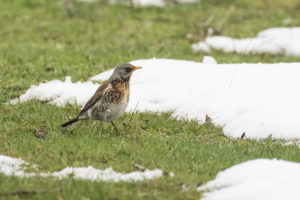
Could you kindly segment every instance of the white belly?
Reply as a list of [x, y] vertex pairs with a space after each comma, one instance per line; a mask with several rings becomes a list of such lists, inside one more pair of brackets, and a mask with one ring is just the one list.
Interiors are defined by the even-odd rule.
[[105, 115], [106, 119], [105, 121], [111, 121], [118, 117], [124, 113], [127, 107], [128, 103], [122, 103], [120, 104], [112, 104], [108, 109]]
[[118, 104], [111, 104], [105, 112], [93, 112], [94, 108], [95, 107], [90, 108], [87, 112], [87, 115], [82, 116], [83, 118], [81, 119], [91, 119], [103, 121], [111, 121], [115, 119], [124, 113], [127, 107], [128, 103], [126, 102]]

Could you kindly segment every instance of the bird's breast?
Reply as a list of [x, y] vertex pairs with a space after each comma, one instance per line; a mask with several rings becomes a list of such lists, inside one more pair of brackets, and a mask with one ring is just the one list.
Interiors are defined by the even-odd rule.
[[124, 91], [124, 94], [121, 102], [124, 103], [128, 103], [129, 99], [129, 89], [128, 89]]
[[109, 107], [106, 113], [107, 119], [107, 121], [110, 121], [118, 117], [124, 113], [127, 107], [128, 103], [128, 102], [124, 103], [114, 104], [111, 104]]
[[118, 83], [113, 85], [114, 90], [113, 91], [111, 95], [111, 97], [114, 98], [110, 101], [113, 102], [117, 104], [121, 103], [126, 104], [128, 103], [129, 99], [129, 94], [130, 92], [129, 85], [128, 85], [124, 83], [118, 82]]

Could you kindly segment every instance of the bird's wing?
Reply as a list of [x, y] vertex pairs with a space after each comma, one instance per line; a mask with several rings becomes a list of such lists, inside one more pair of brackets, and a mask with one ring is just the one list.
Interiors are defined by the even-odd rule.
[[104, 95], [112, 89], [110, 85], [110, 82], [109, 81], [105, 81], [105, 83], [104, 81], [98, 89], [97, 89], [95, 93], [89, 100], [85, 105], [79, 114], [80, 115], [84, 113], [90, 108], [98, 101], [102, 99]]

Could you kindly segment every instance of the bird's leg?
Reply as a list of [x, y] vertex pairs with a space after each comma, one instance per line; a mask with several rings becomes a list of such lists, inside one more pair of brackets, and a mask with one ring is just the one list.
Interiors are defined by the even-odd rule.
[[101, 127], [101, 133], [103, 136], [104, 131], [103, 130], [103, 121], [100, 121]]
[[113, 122], [112, 120], [111, 122], [115, 129], [118, 134], [120, 135], [120, 134], [117, 128]]

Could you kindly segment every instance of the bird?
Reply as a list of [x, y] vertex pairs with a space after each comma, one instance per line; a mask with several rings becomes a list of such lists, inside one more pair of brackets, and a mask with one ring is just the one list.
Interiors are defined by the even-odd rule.
[[140, 69], [143, 67], [135, 66], [129, 63], [124, 63], [119, 65], [114, 69], [113, 73], [108, 80], [102, 83], [98, 88], [94, 94], [83, 107], [78, 115], [74, 118], [60, 125], [62, 127], [66, 127], [72, 124], [81, 120], [89, 120], [87, 119], [95, 120], [99, 120], [101, 125], [102, 132], [103, 134], [103, 122], [110, 122], [118, 134], [119, 132], [113, 121], [115, 119], [124, 113], [129, 101], [130, 87], [130, 79], [133, 72], [138, 69]]

